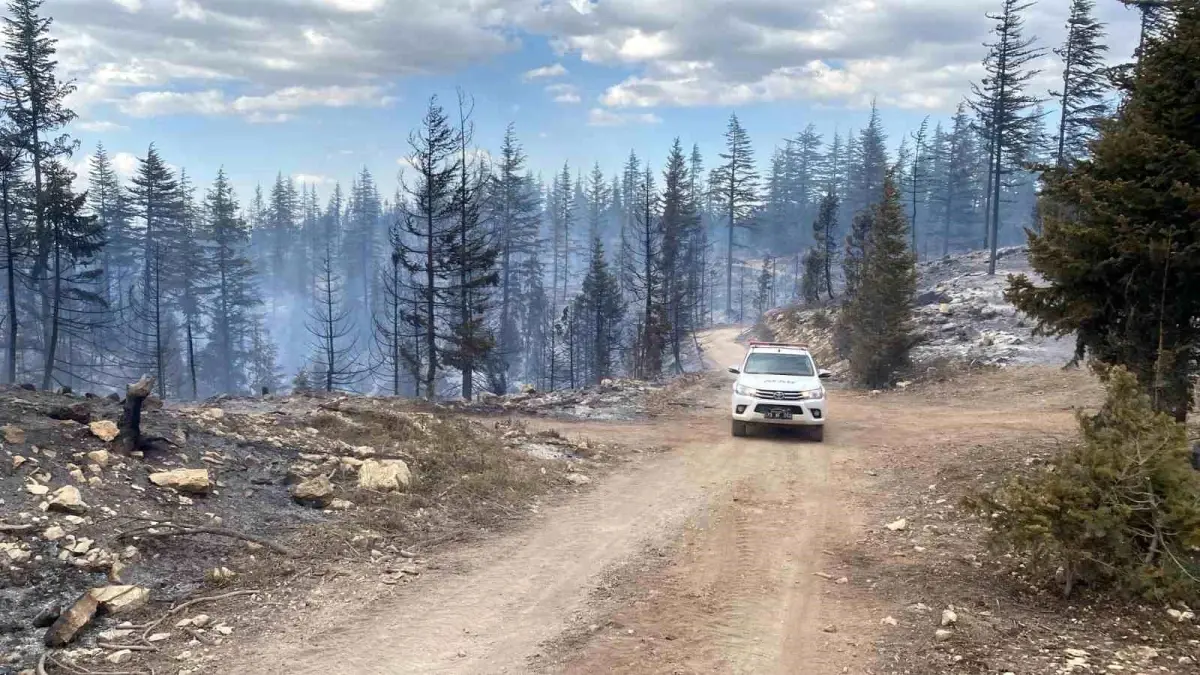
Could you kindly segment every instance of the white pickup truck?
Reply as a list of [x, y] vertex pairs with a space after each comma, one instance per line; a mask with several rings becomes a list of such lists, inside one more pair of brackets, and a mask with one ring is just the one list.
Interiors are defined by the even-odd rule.
[[817, 369], [807, 347], [794, 344], [751, 341], [743, 364], [729, 368], [729, 372], [738, 375], [733, 387], [731, 407], [733, 436], [746, 436], [751, 424], [780, 425], [802, 427], [813, 441], [822, 441], [824, 425], [826, 421], [826, 391], [820, 380], [830, 377], [830, 372]]

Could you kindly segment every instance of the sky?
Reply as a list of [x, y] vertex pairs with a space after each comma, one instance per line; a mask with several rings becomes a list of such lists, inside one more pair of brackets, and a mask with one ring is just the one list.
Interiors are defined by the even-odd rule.
[[[99, 141], [127, 177], [153, 142], [166, 160], [204, 185], [224, 166], [245, 202], [255, 183], [269, 184], [280, 171], [327, 193], [336, 180], [346, 185], [362, 167], [370, 168], [386, 197], [393, 192], [408, 149], [407, 139], [434, 95], [446, 108], [456, 108], [459, 88], [474, 99], [475, 142], [485, 150], [497, 150], [507, 125], [512, 122], [535, 171], [548, 177], [565, 163], [586, 171], [597, 161], [608, 175], [616, 172], [632, 149], [660, 169], [675, 136], [688, 147], [697, 143], [712, 167], [730, 114], [736, 113], [750, 134], [762, 164], [774, 146], [811, 123], [826, 136], [862, 127], [875, 100], [893, 146], [930, 115], [931, 123], [947, 120], [982, 72], [983, 46], [1002, 0], [46, 0], [42, 12], [53, 17], [61, 72], [78, 86], [68, 102], [80, 116], [68, 131], [82, 143], [75, 160], [81, 173]], [[1026, 31], [1048, 50], [1033, 89], [1048, 92], [1062, 72], [1051, 49], [1063, 41], [1069, 0], [1041, 0], [1028, 9]], [[1127, 61], [1137, 41], [1138, 17], [1116, 0], [1097, 0], [1097, 16], [1108, 25], [1111, 62]]]

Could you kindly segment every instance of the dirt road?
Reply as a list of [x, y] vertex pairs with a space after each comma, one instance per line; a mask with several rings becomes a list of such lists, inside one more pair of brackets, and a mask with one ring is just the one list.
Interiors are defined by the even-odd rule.
[[[614, 673], [840, 673], [847, 666], [865, 666], [871, 657], [869, 612], [849, 606], [854, 594], [829, 595], [832, 581], [822, 578], [825, 550], [858, 535], [867, 511], [857, 506], [862, 454], [897, 434], [940, 434], [975, 427], [975, 411], [918, 410], [912, 402], [883, 403], [852, 393], [833, 395], [825, 443], [811, 443], [783, 433], [733, 440], [724, 410], [729, 380], [714, 374], [697, 404], [666, 419], [637, 424], [555, 424], [561, 431], [649, 446], [668, 444], [673, 448], [608, 477], [582, 497], [542, 510], [531, 527], [439, 559], [439, 569], [383, 600], [355, 607], [331, 597], [295, 628], [252, 643], [224, 672], [255, 673]], [[707, 335], [708, 353], [715, 368], [738, 362], [743, 352], [732, 329]]]

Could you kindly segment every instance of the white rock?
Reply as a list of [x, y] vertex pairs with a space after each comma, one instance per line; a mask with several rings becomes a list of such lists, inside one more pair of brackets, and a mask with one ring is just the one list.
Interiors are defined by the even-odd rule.
[[98, 438], [106, 442], [110, 442], [117, 438], [119, 434], [119, 430], [116, 424], [111, 421], [106, 420], [92, 421], [89, 425], [90, 431]]
[[937, 629], [935, 632], [935, 640], [939, 642], [944, 642], [948, 640], [953, 636], [953, 632], [947, 629]]
[[89, 508], [87, 504], [83, 502], [80, 491], [75, 486], [65, 486], [55, 491], [50, 500], [49, 505], [50, 510], [78, 515], [86, 513]]
[[112, 653], [105, 657], [105, 661], [112, 664], [123, 664], [129, 661], [132, 656], [132, 651], [127, 649], [123, 649]]
[[895, 618], [891, 616], [887, 616], [881, 620], [881, 624], [886, 625], [893, 626], [897, 626], [898, 622]]
[[150, 635], [147, 639], [150, 642], [161, 642], [170, 639], [171, 634], [166, 632], [161, 632]]
[[952, 609], [947, 609], [942, 612], [941, 621], [941, 626], [951, 626], [956, 624], [958, 620], [957, 614]]
[[886, 525], [886, 528], [891, 531], [903, 531], [907, 528], [908, 524], [905, 518], [900, 519]]
[[42, 496], [49, 493], [49, 487], [38, 483], [26, 483], [25, 487], [27, 492], [35, 496]]
[[411, 481], [411, 473], [405, 461], [395, 459], [378, 461], [374, 460], [366, 460], [360, 468], [358, 483], [360, 488], [371, 490], [386, 491], [395, 491], [407, 488]]

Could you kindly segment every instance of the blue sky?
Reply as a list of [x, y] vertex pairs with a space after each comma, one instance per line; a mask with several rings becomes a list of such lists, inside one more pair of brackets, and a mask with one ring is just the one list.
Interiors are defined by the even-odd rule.
[[[386, 196], [393, 191], [408, 137], [433, 93], [447, 106], [455, 105], [455, 86], [475, 97], [477, 144], [495, 151], [508, 122], [514, 122], [534, 170], [549, 175], [566, 161], [587, 171], [596, 160], [611, 175], [632, 149], [659, 167], [674, 137], [699, 145], [712, 166], [729, 113], [738, 113], [764, 163], [773, 145], [812, 122], [827, 136], [864, 125], [871, 100], [877, 100], [894, 146], [927, 115], [946, 120], [979, 72], [996, 0], [46, 0], [43, 11], [54, 17], [63, 71], [80, 85], [71, 102], [81, 115], [71, 131], [81, 142], [80, 169], [99, 140], [127, 173], [153, 141], [167, 160], [206, 184], [223, 165], [246, 201], [255, 182], [269, 183], [278, 171], [317, 183], [325, 194], [336, 179], [346, 184], [364, 165], [372, 170]], [[1114, 0], [1098, 0], [1097, 13], [1109, 26], [1112, 61], [1126, 60], [1136, 41], [1137, 17]], [[1063, 38], [1068, 0], [1042, 0], [1029, 12], [1027, 30], [1048, 48]], [[1058, 74], [1057, 60], [1048, 52], [1036, 89], [1049, 90]]]

